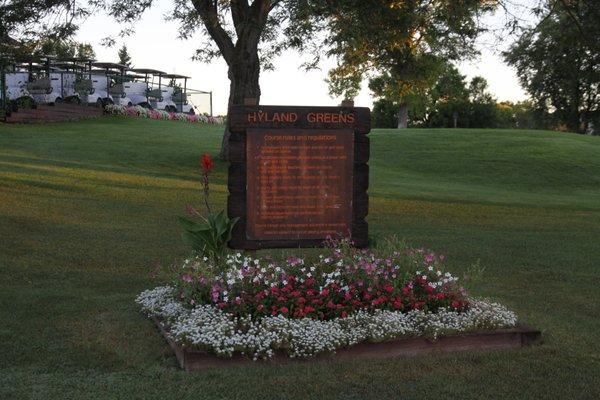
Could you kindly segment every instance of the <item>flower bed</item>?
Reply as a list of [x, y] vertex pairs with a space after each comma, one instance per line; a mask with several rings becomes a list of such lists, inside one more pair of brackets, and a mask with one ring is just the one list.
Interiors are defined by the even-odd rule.
[[456, 277], [443, 270], [443, 257], [421, 249], [400, 248], [383, 250], [377, 254], [354, 249], [344, 240], [333, 244], [324, 255], [309, 261], [294, 257], [281, 261], [268, 258], [253, 258], [235, 254], [220, 260], [197, 257], [186, 260], [176, 271], [172, 284], [143, 292], [136, 300], [146, 314], [161, 321], [168, 326], [170, 339], [184, 346], [226, 357], [241, 353], [253, 359], [270, 358], [276, 353], [284, 353], [291, 357], [308, 357], [365, 342], [379, 342], [411, 337], [426, 337], [434, 340], [441, 336], [455, 333], [515, 327], [517, 320], [515, 314], [499, 304], [484, 300], [470, 298]]
[[139, 106], [128, 106], [109, 104], [104, 107], [107, 114], [146, 118], [161, 120], [170, 120], [194, 123], [217, 124], [223, 124], [223, 118], [211, 116], [201, 114], [197, 115], [191, 115], [183, 113], [178, 113], [168, 112], [161, 110], [153, 110]]

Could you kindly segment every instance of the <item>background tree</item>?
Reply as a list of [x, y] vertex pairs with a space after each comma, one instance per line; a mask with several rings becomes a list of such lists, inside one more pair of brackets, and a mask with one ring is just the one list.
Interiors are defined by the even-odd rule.
[[118, 51], [119, 64], [126, 65], [127, 67], [131, 67], [131, 62], [132, 60], [127, 48], [127, 47], [124, 43], [123, 45]]
[[31, 51], [31, 54], [35, 56], [45, 56], [43, 55], [53, 56], [59, 58], [70, 58], [74, 57], [91, 58], [95, 58], [95, 52], [91, 44], [85, 43], [81, 43], [68, 39], [44, 38], [36, 42], [32, 42], [31, 45], [34, 46]]
[[447, 62], [436, 83], [430, 92], [429, 99], [429, 105], [427, 125], [434, 127], [463, 127], [468, 125], [468, 115], [470, 107], [469, 100], [469, 91], [466, 85], [465, 76], [461, 74], [455, 66]]
[[469, 84], [469, 96], [471, 101], [469, 106], [468, 121], [468, 127], [473, 128], [497, 128], [498, 127], [499, 110], [495, 98], [487, 91], [488, 87], [488, 84], [486, 79], [480, 76], [474, 76]]
[[77, 46], [77, 56], [81, 58], [95, 59], [96, 55], [92, 45], [88, 43], [78, 43]]
[[36, 49], [39, 43], [48, 40], [60, 41], [70, 38], [77, 31], [77, 20], [88, 15], [90, 11], [71, 0], [0, 0], [0, 54], [16, 57], [30, 56]]
[[397, 114], [398, 106], [391, 101], [384, 98], [382, 98], [374, 101], [371, 113], [372, 124], [374, 128], [397, 128]]
[[485, 0], [464, 0], [458, 1], [436, 0], [378, 0], [366, 1], [344, 0], [330, 0], [316, 14], [327, 21], [327, 25], [331, 33], [325, 43], [329, 48], [328, 54], [337, 58], [338, 64], [329, 74], [330, 92], [335, 95], [343, 95], [351, 99], [356, 95], [364, 78], [374, 78], [378, 84], [371, 84], [372, 88], [385, 92], [388, 98], [398, 104], [399, 127], [407, 127], [407, 113], [410, 97], [434, 82], [443, 60], [457, 60], [475, 55], [473, 40], [482, 30], [478, 23], [478, 16], [494, 9], [495, 3]]
[[385, 72], [369, 80], [369, 87], [374, 97], [379, 98], [384, 98], [394, 104], [396, 108], [397, 128], [404, 128], [408, 127], [409, 113], [411, 110], [414, 115], [421, 104], [420, 100], [425, 96], [425, 92], [431, 87], [439, 75], [442, 67], [442, 60], [437, 57], [426, 54], [421, 54], [405, 59], [403, 66], [402, 71]]
[[595, 121], [595, 126], [600, 126], [599, 116], [600, 110], [600, 52], [597, 41], [600, 36], [600, 2], [593, 0], [566, 0], [564, 1], [547, 1], [545, 6], [539, 10], [541, 21], [535, 28], [526, 31], [504, 55], [508, 63], [516, 68], [520, 82], [530, 95], [536, 108], [551, 113], [557, 122], [565, 124], [570, 131], [587, 133], [591, 121]]

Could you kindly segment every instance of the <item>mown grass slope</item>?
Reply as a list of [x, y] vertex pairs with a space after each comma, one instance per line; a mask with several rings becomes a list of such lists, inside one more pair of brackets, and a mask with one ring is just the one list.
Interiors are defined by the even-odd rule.
[[[223, 128], [114, 117], [75, 123], [22, 126], [0, 125], [0, 392], [0, 398], [197, 399], [263, 398], [268, 399], [323, 399], [451, 398], [455, 399], [574, 398], [600, 398], [600, 138], [540, 131], [442, 130], [373, 131], [371, 135], [372, 150], [369, 224], [373, 238], [395, 233], [412, 244], [445, 253], [453, 270], [460, 274], [477, 261], [485, 268], [484, 279], [475, 289], [475, 294], [500, 300], [519, 313], [522, 320], [543, 330], [544, 345], [515, 351], [471, 353], [417, 359], [260, 365], [187, 374], [177, 369], [174, 357], [151, 323], [140, 314], [132, 299], [142, 290], [156, 284], [148, 274], [157, 263], [165, 265], [187, 253], [180, 241], [176, 219], [186, 203], [200, 203], [198, 160], [203, 152], [217, 153]], [[215, 207], [224, 207], [226, 192], [226, 165], [218, 162], [210, 198]]]

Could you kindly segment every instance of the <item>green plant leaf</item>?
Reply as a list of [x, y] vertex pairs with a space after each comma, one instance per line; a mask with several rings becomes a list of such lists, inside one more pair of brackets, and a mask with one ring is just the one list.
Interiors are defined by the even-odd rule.
[[180, 226], [185, 230], [192, 232], [198, 231], [199, 230], [206, 229], [206, 225], [202, 223], [199, 223], [195, 221], [188, 218], [179, 216], [178, 218]]

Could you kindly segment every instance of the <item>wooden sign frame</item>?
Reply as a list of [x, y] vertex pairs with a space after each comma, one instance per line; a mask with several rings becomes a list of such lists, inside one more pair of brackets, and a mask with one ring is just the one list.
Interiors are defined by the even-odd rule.
[[368, 243], [368, 225], [365, 219], [368, 213], [369, 156], [370, 150], [370, 143], [367, 135], [370, 131], [370, 109], [363, 107], [355, 107], [351, 104], [345, 104], [340, 107], [274, 106], [247, 105], [230, 107], [228, 124], [231, 134], [229, 140], [228, 200], [227, 207], [229, 218], [240, 218], [232, 232], [232, 238], [228, 244], [230, 248], [252, 250], [268, 248], [283, 248], [316, 247], [322, 246], [324, 239], [284, 239], [252, 240], [247, 237], [247, 129], [268, 129], [282, 132], [304, 130], [316, 130], [326, 133], [327, 130], [338, 130], [351, 129], [354, 134], [354, 146], [352, 180], [352, 219], [350, 231], [350, 237], [356, 247], [366, 247]]

